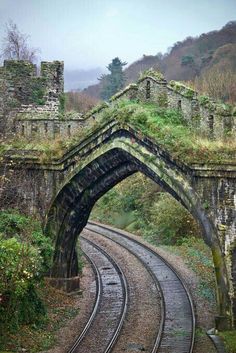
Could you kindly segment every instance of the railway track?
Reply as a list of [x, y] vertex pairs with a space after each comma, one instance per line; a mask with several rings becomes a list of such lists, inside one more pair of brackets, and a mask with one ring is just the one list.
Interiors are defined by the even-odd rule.
[[[128, 289], [125, 277], [121, 269], [111, 256], [94, 243], [82, 237], [81, 242], [84, 252], [91, 264], [96, 278], [96, 299], [92, 313], [87, 323], [82, 332], [68, 352], [69, 353], [107, 353], [111, 351], [122, 327], [127, 309], [128, 299]], [[93, 350], [95, 346], [97, 350]]]
[[[166, 353], [192, 353], [194, 344], [195, 324], [195, 318], [192, 300], [187, 288], [183, 281], [173, 268], [161, 256], [145, 245], [140, 243], [134, 239], [129, 237], [122, 232], [103, 225], [98, 224], [93, 222], [89, 222], [85, 229], [96, 234], [107, 238], [126, 249], [140, 260], [155, 280], [159, 287], [162, 294], [162, 320], [153, 348], [151, 352]], [[87, 352], [91, 353], [88, 349]]]
[[[113, 350], [117, 353], [125, 351], [137, 352], [138, 351], [146, 351], [150, 353], [155, 353], [159, 344], [161, 330], [158, 329], [163, 325], [163, 308], [161, 304], [163, 301], [157, 279], [150, 273], [149, 268], [142, 263], [132, 254], [128, 251], [118, 246], [114, 249], [111, 241], [103, 238], [99, 239], [102, 241], [97, 241], [97, 234], [90, 234], [93, 232], [84, 232], [82, 236], [95, 242], [109, 253], [111, 252], [122, 268], [127, 277], [129, 298], [129, 303], [125, 323], [120, 334]], [[139, 277], [141, 272], [143, 277]], [[136, 334], [140, 331], [140, 335]], [[142, 282], [139, 281], [143, 278]], [[137, 270], [139, 274], [137, 276]]]

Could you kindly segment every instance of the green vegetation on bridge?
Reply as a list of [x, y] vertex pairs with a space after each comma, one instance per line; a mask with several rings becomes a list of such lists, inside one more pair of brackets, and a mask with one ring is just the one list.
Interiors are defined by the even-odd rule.
[[61, 137], [54, 140], [49, 140], [33, 138], [29, 139], [16, 137], [11, 140], [6, 140], [2, 145], [0, 151], [2, 155], [8, 150], [14, 150], [12, 154], [17, 155], [17, 150], [29, 150], [27, 157], [30, 157], [30, 151], [38, 151], [41, 162], [49, 162], [53, 159], [57, 159], [63, 156], [64, 153], [80, 143], [84, 139], [100, 129], [103, 126], [109, 122], [115, 120], [123, 126], [131, 126], [142, 135], [150, 138], [163, 149], [170, 153], [172, 157], [180, 161], [188, 164], [201, 163], [229, 164], [235, 162], [235, 157], [236, 143], [234, 137], [229, 134], [223, 139], [217, 139], [213, 140], [203, 135], [199, 129], [186, 123], [180, 111], [161, 108], [153, 104], [126, 100], [124, 99], [113, 103], [108, 108], [103, 108], [97, 116], [95, 120], [86, 127], [81, 128], [73, 137], [66, 139]]
[[[139, 134], [139, 138], [149, 137], [155, 143], [170, 153], [171, 157], [188, 164], [199, 163], [231, 163], [235, 161], [235, 142], [232, 136], [228, 136], [223, 140], [211, 140], [204, 136], [193, 126], [189, 126], [183, 118], [180, 111], [164, 109], [149, 103], [140, 103], [136, 101], [120, 100], [101, 110], [94, 121], [88, 126], [79, 130], [77, 134], [69, 139], [50, 140], [46, 141], [34, 139], [30, 140], [17, 139], [3, 143], [2, 154], [9, 149], [16, 148], [16, 150], [8, 153], [11, 157], [17, 156], [18, 150], [25, 149], [29, 151], [25, 155], [28, 159], [33, 151], [31, 160], [37, 160], [41, 163], [48, 163], [63, 156], [65, 152], [80, 144], [83, 140], [97, 132], [104, 126], [113, 121], [119, 123], [121, 128], [131, 127]], [[145, 207], [142, 212], [134, 202], [135, 191], [130, 187], [133, 191], [124, 197], [122, 209], [130, 205], [129, 211], [137, 211], [125, 213], [132, 218], [129, 230], [139, 230], [144, 233], [151, 242], [157, 244], [161, 242], [170, 246], [169, 250], [174, 251], [182, 256], [187, 256], [198, 270], [206, 275], [199, 291], [201, 295], [211, 301], [214, 297], [212, 285], [212, 264], [209, 258], [209, 252], [200, 239], [196, 239], [197, 231], [196, 225], [182, 209], [165, 194], [159, 194], [157, 199], [149, 197], [150, 205], [144, 203]], [[117, 210], [120, 200], [114, 196], [114, 190], [104, 196], [107, 198], [106, 209], [112, 210], [112, 208]], [[138, 189], [140, 192], [142, 183], [138, 183]], [[206, 267], [201, 267], [204, 260]], [[101, 209], [99, 217], [103, 215]], [[152, 224], [148, 220], [150, 215]], [[178, 230], [175, 226], [182, 226]], [[210, 287], [205, 286], [207, 282]], [[175, 220], [174, 224], [170, 221]], [[100, 204], [102, 208], [102, 199]]]

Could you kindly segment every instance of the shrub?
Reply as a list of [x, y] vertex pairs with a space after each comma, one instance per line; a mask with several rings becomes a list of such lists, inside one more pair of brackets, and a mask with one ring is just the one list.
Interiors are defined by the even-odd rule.
[[26, 227], [27, 227], [28, 221], [27, 217], [24, 216], [12, 211], [2, 211], [0, 214], [0, 231], [2, 234], [3, 232], [5, 237], [11, 237], [17, 234], [21, 234]]
[[[27, 323], [33, 321], [37, 315], [37, 310], [35, 313], [35, 305], [39, 305], [40, 299], [38, 298], [34, 288], [35, 281], [39, 278], [42, 267], [42, 260], [38, 249], [29, 244], [20, 242], [16, 238], [12, 238], [4, 240], [1, 235], [0, 242], [0, 310], [1, 314], [0, 324], [13, 322], [18, 323]], [[32, 301], [32, 295], [38, 301]]]
[[138, 172], [137, 174], [126, 179], [104, 195], [97, 203], [91, 216], [103, 222], [113, 224], [121, 228], [129, 230], [145, 236], [150, 241], [156, 244], [164, 244], [168, 245], [179, 244], [187, 237], [192, 236], [200, 236], [200, 230], [196, 222], [191, 215], [183, 206], [167, 193], [163, 193], [158, 185]]
[[42, 232], [39, 222], [31, 218], [12, 210], [0, 212], [0, 319], [0, 328], [3, 330], [17, 328], [18, 324], [38, 323], [46, 313], [44, 306], [37, 292], [37, 288], [40, 284], [43, 275], [49, 267], [53, 248], [50, 239], [45, 237]]
[[172, 245], [177, 243], [181, 243], [181, 239], [189, 236], [198, 235], [200, 231], [196, 222], [188, 211], [177, 201], [167, 193], [160, 193], [159, 199], [153, 206], [150, 213], [150, 220], [154, 231], [151, 236], [153, 240], [166, 245]]
[[19, 242], [16, 238], [6, 239], [0, 238], [0, 266], [1, 270], [0, 275], [0, 289], [1, 293], [6, 293], [14, 292], [18, 295], [22, 295], [27, 289], [30, 282], [36, 277], [37, 277], [41, 269], [41, 264], [42, 258], [40, 257], [39, 250], [28, 244]]
[[15, 210], [0, 211], [0, 232], [5, 240], [13, 237], [22, 242], [26, 242], [31, 245], [38, 249], [42, 258], [43, 268], [46, 272], [49, 267], [53, 251], [52, 243], [50, 238], [46, 237], [43, 233], [39, 222], [31, 218], [26, 216], [19, 213]]

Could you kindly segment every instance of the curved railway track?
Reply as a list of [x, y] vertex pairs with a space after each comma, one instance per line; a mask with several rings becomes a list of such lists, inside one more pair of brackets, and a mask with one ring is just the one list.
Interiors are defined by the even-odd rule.
[[110, 227], [98, 224], [93, 222], [89, 222], [85, 229], [96, 234], [107, 238], [123, 247], [138, 258], [148, 270], [156, 280], [162, 294], [163, 305], [162, 306], [162, 320], [152, 352], [165, 353], [192, 353], [194, 344], [195, 324], [195, 318], [192, 300], [188, 290], [185, 284], [173, 267], [164, 259], [149, 247], [126, 235], [122, 231], [115, 230]]
[[91, 264], [96, 278], [96, 299], [93, 310], [87, 323], [82, 332], [68, 352], [69, 353], [95, 353], [94, 348], [96, 346], [96, 353], [107, 353], [111, 351], [122, 327], [127, 309], [128, 299], [128, 289], [125, 277], [121, 269], [111, 256], [94, 243], [82, 237], [81, 241], [84, 252]]
[[[137, 258], [140, 266], [141, 267], [146, 270], [146, 277], [148, 274], [150, 275], [149, 286], [152, 286], [152, 292], [155, 292], [155, 296], [156, 302], [154, 305], [160, 306], [160, 311], [158, 316], [153, 315], [152, 330], [152, 335], [148, 337], [145, 337], [146, 330], [143, 330], [147, 327], [146, 321], [150, 319], [145, 309], [147, 309], [145, 305], [144, 306], [142, 300], [146, 301], [151, 299], [147, 297], [147, 294], [142, 293], [142, 299], [139, 300], [139, 306], [137, 306], [137, 303], [132, 303], [132, 298], [137, 296], [137, 292], [131, 283], [131, 279], [129, 274], [128, 280], [129, 292], [129, 306], [127, 316], [127, 320], [130, 320], [130, 314], [133, 315], [138, 312], [143, 316], [142, 320], [142, 330], [141, 335], [144, 338], [140, 340], [145, 344], [141, 345], [134, 343], [137, 340], [130, 344], [140, 348], [133, 348], [138, 351], [139, 349], [147, 351], [150, 353], [156, 353], [160, 342], [161, 333], [163, 328], [164, 322], [164, 309], [163, 304], [164, 302], [160, 287], [156, 277], [152, 273], [147, 265], [143, 263], [132, 253], [127, 249], [127, 252], [130, 253], [130, 256]], [[134, 351], [128, 345], [120, 347], [119, 337], [115, 347], [115, 351], [117, 352], [129, 350]], [[130, 342], [130, 333], [125, 329], [121, 331], [122, 338], [126, 343]], [[82, 239], [91, 239], [91, 238], [87, 233], [82, 235]], [[98, 245], [104, 249], [104, 244], [98, 241]], [[122, 268], [125, 266], [121, 257], [120, 261]], [[127, 256], [122, 249], [122, 255], [123, 257]], [[142, 290], [146, 290], [143, 285], [141, 285]], [[132, 331], [136, 329], [136, 326], [131, 328]], [[91, 241], [96, 242], [93, 236]], [[152, 311], [156, 311], [153, 307]], [[111, 243], [110, 238], [108, 243]], [[140, 287], [139, 283], [136, 284]], [[140, 313], [142, 310], [143, 314]]]

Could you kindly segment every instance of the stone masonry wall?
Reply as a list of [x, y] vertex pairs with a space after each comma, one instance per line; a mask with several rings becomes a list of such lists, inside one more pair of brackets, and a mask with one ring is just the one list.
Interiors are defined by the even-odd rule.
[[18, 60], [6, 60], [1, 68], [0, 73], [0, 80], [5, 86], [5, 90], [7, 94], [14, 102], [15, 107], [21, 107], [21, 110], [24, 110], [24, 106], [30, 104], [37, 106], [45, 107], [46, 110], [58, 110], [60, 104], [59, 99], [64, 89], [63, 66], [63, 62], [56, 61], [52, 62], [41, 62], [41, 75], [37, 77], [36, 70], [36, 66], [28, 61]]
[[[96, 119], [97, 114], [102, 110], [106, 108], [107, 104], [91, 111], [84, 116], [78, 114], [77, 116], [67, 117], [63, 110], [63, 63], [58, 61], [41, 63], [41, 75], [36, 77], [36, 69], [34, 65], [25, 61], [5, 61], [3, 67], [0, 67], [0, 132], [5, 129], [27, 137], [32, 137], [36, 136], [54, 138], [59, 135], [66, 136], [71, 136], [79, 129], [88, 124], [89, 119]], [[197, 92], [187, 87], [180, 83], [173, 81], [167, 82], [161, 74], [149, 69], [150, 72], [142, 77], [137, 84], [131, 84], [110, 99], [110, 104], [120, 99], [136, 99], [142, 102], [152, 102], [163, 108], [177, 109], [181, 111], [188, 124], [200, 131], [202, 136], [210, 138], [226, 138], [229, 136], [235, 136], [236, 126], [236, 108], [230, 107], [224, 104], [216, 103], [208, 97], [202, 96], [199, 97]], [[4, 103], [12, 113], [6, 115], [6, 108], [4, 111]], [[4, 113], [7, 117], [7, 121], [3, 119]]]
[[236, 208], [235, 171], [233, 172], [225, 170], [224, 172], [220, 172], [214, 171], [214, 177], [206, 174], [212, 174], [208, 172], [203, 173], [204, 175], [193, 178], [193, 186], [202, 197], [202, 201], [206, 209], [214, 223], [217, 230], [219, 239], [221, 243], [222, 252], [223, 252], [229, 276], [230, 294], [232, 305], [236, 314], [236, 279], [235, 275], [236, 269], [236, 259], [234, 255], [236, 251]]
[[[191, 180], [191, 184], [197, 194], [201, 200], [202, 205], [215, 226], [220, 243], [223, 255], [228, 271], [230, 286], [230, 296], [235, 319], [236, 315], [236, 304], [235, 295], [236, 291], [235, 272], [235, 263], [236, 259], [234, 260], [236, 249], [236, 194], [235, 187], [236, 173], [235, 166], [224, 166], [208, 167], [196, 166], [191, 169], [186, 176]], [[10, 173], [6, 180], [11, 180], [9, 183], [9, 190], [13, 196], [14, 204], [23, 207], [24, 211], [30, 213], [35, 213], [43, 219], [46, 211], [51, 203], [53, 197], [64, 183], [67, 179], [71, 172], [79, 166], [81, 161], [81, 151], [78, 150], [74, 156], [70, 159], [57, 164], [42, 164], [34, 158], [26, 153], [22, 158], [17, 158], [19, 167], [14, 169], [14, 174], [11, 174], [12, 167], [11, 160], [14, 159], [14, 152], [9, 151], [9, 163]], [[91, 142], [91, 146], [85, 145], [85, 153], [88, 153], [89, 147], [93, 150], [96, 144], [100, 145], [101, 141], [95, 136]], [[101, 136], [106, 141], [108, 136], [104, 132]], [[107, 126], [107, 131], [112, 134], [111, 128]], [[21, 169], [20, 159], [23, 163], [23, 168]], [[2, 173], [6, 172], [3, 165]], [[151, 160], [146, 160], [147, 165]], [[73, 192], [70, 196], [74, 197]], [[100, 154], [103, 155], [103, 149]]]
[[136, 99], [143, 102], [152, 102], [163, 108], [177, 109], [181, 111], [184, 117], [189, 124], [200, 131], [202, 135], [212, 139], [217, 138], [227, 138], [228, 135], [235, 136], [236, 126], [236, 108], [215, 102], [208, 97], [201, 96], [199, 97], [197, 92], [177, 82], [171, 81], [169, 83], [163, 78], [157, 78], [150, 76], [146, 76], [138, 81], [137, 85], [130, 85], [121, 92], [117, 93], [110, 101], [112, 102], [122, 98]]
[[86, 125], [86, 120], [84, 123], [80, 113], [71, 117], [65, 117], [63, 109], [64, 81], [64, 66], [63, 62], [56, 61], [50, 62], [41, 62], [40, 76], [37, 76], [36, 70], [36, 66], [29, 62], [25, 61], [20, 61], [12, 60], [4, 62], [4, 66], [0, 68], [0, 133], [9, 134], [17, 134], [29, 138], [35, 138], [36, 136], [42, 138], [55, 138], [59, 136], [68, 137], [72, 136], [78, 129]]
[[42, 114], [46, 113], [48, 118], [55, 118], [55, 115], [59, 113], [61, 102], [60, 102], [64, 89], [63, 66], [63, 62], [56, 61], [52, 62], [41, 62], [41, 75], [37, 77], [36, 70], [36, 66], [27, 61], [8, 60], [4, 62], [4, 66], [0, 68], [0, 95], [3, 99], [0, 99], [0, 116], [2, 131], [4, 127], [5, 132], [14, 132], [14, 121], [20, 121], [23, 114], [28, 112]]
[[75, 134], [77, 130], [86, 126], [86, 122], [85, 122], [78, 117], [71, 120], [67, 120], [51, 119], [53, 118], [48, 119], [44, 118], [45, 119], [31, 119], [17, 120], [15, 123], [15, 131], [19, 136], [23, 136], [31, 138], [37, 137], [54, 139], [60, 136], [65, 137], [70, 137]]

